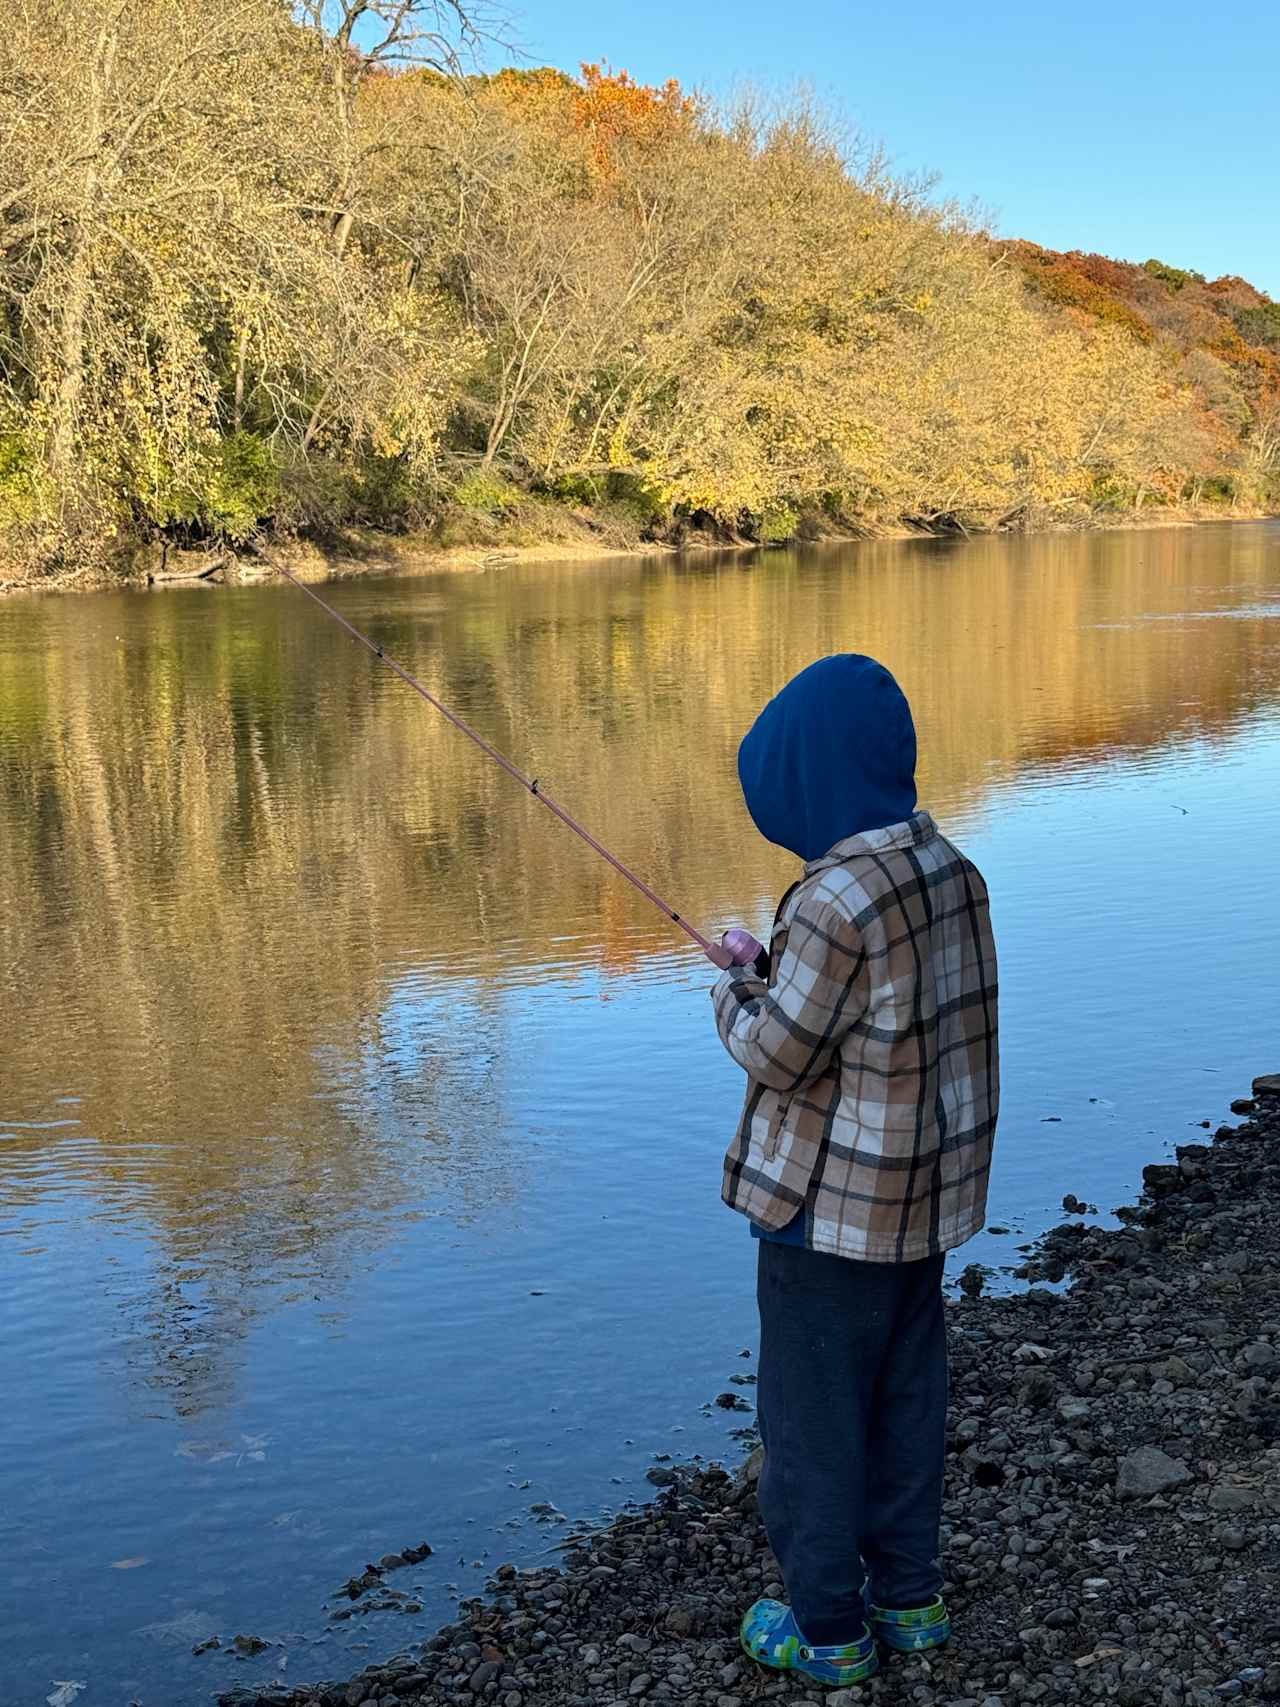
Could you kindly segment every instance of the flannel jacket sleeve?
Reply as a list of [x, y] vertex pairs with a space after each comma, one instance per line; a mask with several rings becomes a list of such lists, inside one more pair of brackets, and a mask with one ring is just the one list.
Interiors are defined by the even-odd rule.
[[758, 1083], [787, 1094], [824, 1075], [845, 1034], [863, 1016], [868, 1000], [865, 953], [858, 927], [831, 905], [811, 904], [798, 910], [790, 925], [785, 945], [768, 985], [749, 967], [734, 967], [725, 972], [712, 991], [719, 1034], [730, 1055]]

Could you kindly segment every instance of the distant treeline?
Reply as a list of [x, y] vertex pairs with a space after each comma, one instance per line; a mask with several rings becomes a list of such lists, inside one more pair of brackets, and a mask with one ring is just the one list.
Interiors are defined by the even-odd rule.
[[842, 523], [1006, 526], [1187, 501], [1258, 507], [1280, 502], [1280, 306], [1243, 282], [995, 242], [963, 211], [896, 176], [807, 105], [744, 100], [729, 108], [597, 68], [468, 74], [459, 67], [478, 20], [443, 0], [19, 0], [0, 39], [0, 556], [37, 574], [106, 560], [138, 541], [244, 540], [268, 531], [333, 535], [348, 525], [454, 534], [470, 525], [548, 530], [567, 505], [607, 533], [669, 537], [702, 525], [772, 541]]

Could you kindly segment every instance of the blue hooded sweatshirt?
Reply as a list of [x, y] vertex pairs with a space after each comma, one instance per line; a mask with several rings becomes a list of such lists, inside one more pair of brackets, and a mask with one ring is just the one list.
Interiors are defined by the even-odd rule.
[[741, 743], [737, 764], [746, 805], [761, 835], [807, 861], [819, 859], [844, 838], [908, 820], [916, 809], [916, 733], [907, 699], [889, 671], [869, 657], [842, 653], [817, 661], [796, 676], [766, 705]]
[[[916, 735], [908, 700], [889, 671], [869, 657], [843, 653], [820, 660], [798, 674], [764, 707], [738, 749], [738, 770], [747, 809], [762, 835], [808, 862], [820, 858], [847, 837], [907, 821], [916, 810]], [[752, 1224], [753, 1235], [792, 1245], [805, 1244], [804, 1211], [779, 1231], [764, 1235]]]

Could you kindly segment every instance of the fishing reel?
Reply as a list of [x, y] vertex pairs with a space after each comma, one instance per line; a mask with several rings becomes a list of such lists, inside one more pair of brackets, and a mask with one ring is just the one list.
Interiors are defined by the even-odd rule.
[[752, 966], [761, 976], [768, 977], [770, 953], [752, 934], [742, 927], [733, 927], [723, 935], [720, 947], [730, 956], [729, 965]]

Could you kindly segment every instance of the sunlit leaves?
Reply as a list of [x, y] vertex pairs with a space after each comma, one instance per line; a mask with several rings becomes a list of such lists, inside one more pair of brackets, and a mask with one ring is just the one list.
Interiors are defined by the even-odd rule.
[[744, 99], [722, 111], [671, 82], [650, 86], [598, 65], [465, 76], [457, 52], [475, 22], [443, 0], [330, 0], [289, 10], [274, 0], [22, 0], [0, 40], [0, 530], [7, 547], [62, 562], [136, 536], [243, 538], [263, 527], [331, 526], [365, 510], [376, 487], [378, 518], [404, 524], [427, 516], [475, 470], [551, 493], [626, 486], [653, 527], [702, 512], [761, 534], [818, 510], [873, 521], [909, 517], [977, 525], [1218, 491], [1262, 502], [1279, 482], [1280, 308], [1245, 282], [1000, 243], [837, 130], [813, 105]]

